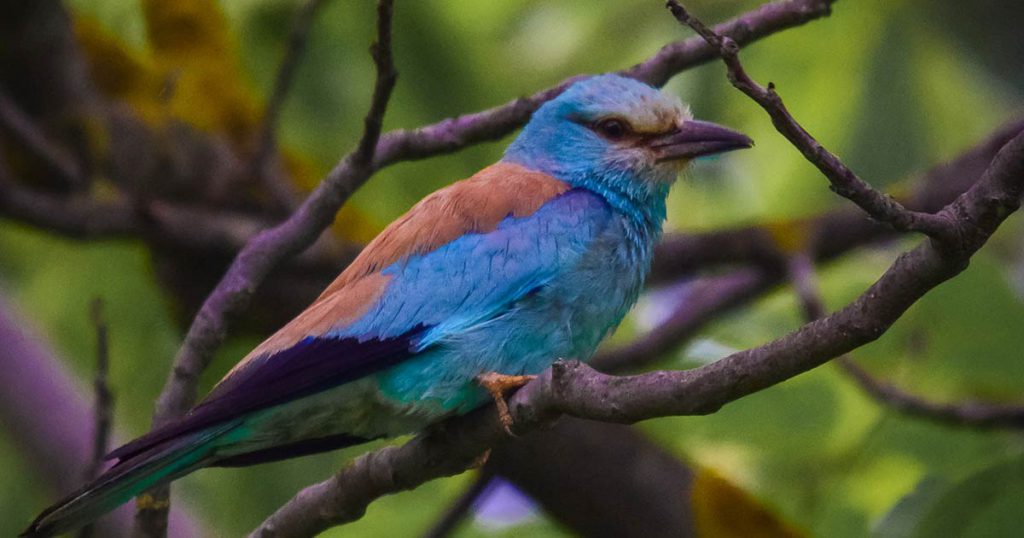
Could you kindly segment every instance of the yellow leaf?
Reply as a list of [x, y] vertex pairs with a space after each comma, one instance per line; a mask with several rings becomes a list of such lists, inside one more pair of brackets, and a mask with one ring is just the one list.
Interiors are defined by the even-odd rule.
[[800, 538], [804, 535], [782, 521], [750, 495], [710, 469], [702, 468], [697, 471], [691, 492], [691, 503], [699, 538]]

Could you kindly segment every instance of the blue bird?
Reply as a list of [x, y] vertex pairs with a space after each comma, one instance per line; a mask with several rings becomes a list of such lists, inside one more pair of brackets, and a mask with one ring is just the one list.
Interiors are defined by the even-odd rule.
[[694, 120], [679, 100], [637, 81], [611, 74], [581, 80], [539, 108], [499, 162], [426, 197], [374, 239], [350, 266], [301, 314], [253, 350], [186, 417], [125, 444], [107, 455], [117, 463], [102, 476], [41, 514], [24, 533], [37, 538], [74, 530], [145, 490], [205, 467], [250, 465], [315, 453], [416, 431], [445, 418], [477, 408], [538, 373], [559, 358], [589, 359], [603, 338], [615, 329], [640, 294], [666, 214], [666, 197], [680, 170], [693, 158], [751, 146], [750, 138], [721, 126]]

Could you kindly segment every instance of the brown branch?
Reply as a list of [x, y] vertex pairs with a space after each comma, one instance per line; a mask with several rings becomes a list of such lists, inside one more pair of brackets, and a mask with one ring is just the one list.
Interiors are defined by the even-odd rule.
[[276, 131], [281, 110], [291, 87], [300, 60], [305, 50], [309, 31], [324, 0], [306, 0], [300, 7], [294, 19], [288, 39], [286, 49], [276, 75], [273, 88], [265, 109], [262, 122], [257, 131], [256, 148], [254, 153], [252, 169], [275, 198], [279, 202], [288, 210], [294, 210], [299, 204], [298, 194], [285, 177], [277, 150]]
[[[953, 245], [927, 241], [898, 257], [888, 270], [851, 304], [829, 316], [814, 321], [785, 336], [760, 347], [736, 353], [707, 366], [687, 371], [663, 371], [624, 377], [608, 376], [577, 362], [558, 362], [517, 393], [510, 402], [517, 432], [526, 432], [562, 414], [610, 422], [629, 423], [661, 416], [713, 413], [725, 404], [798, 375], [878, 338], [916, 301], [933, 288], [959, 274], [1007, 216], [1018, 209], [1024, 189], [1024, 134], [1018, 134], [1000, 150], [980, 180], [937, 214], [958, 240]], [[492, 409], [454, 419], [400, 447], [389, 447], [362, 456], [327, 481], [306, 488], [267, 519], [251, 536], [310, 536], [329, 527], [359, 518], [369, 503], [383, 495], [412, 488], [429, 479], [460, 473], [482, 452], [503, 438], [502, 428]]]
[[827, 178], [833, 191], [854, 202], [872, 217], [902, 231], [917, 231], [946, 242], [956, 241], [948, 222], [938, 215], [911, 211], [892, 198], [876, 190], [860, 178], [809, 134], [790, 114], [771, 83], [765, 88], [750, 78], [738, 58], [739, 46], [731, 37], [720, 35], [706, 26], [675, 0], [668, 0], [667, 5], [678, 22], [692, 28], [709, 44], [717, 50], [727, 67], [729, 80], [737, 88], [761, 106], [768, 114], [777, 130], [799, 150], [809, 162], [816, 166]]
[[[94, 397], [94, 425], [92, 459], [84, 478], [87, 482], [97, 477], [102, 469], [103, 465], [103, 459], [108, 450], [112, 418], [113, 395], [108, 385], [107, 379], [109, 368], [109, 352], [108, 329], [103, 312], [103, 301], [99, 298], [95, 298], [90, 305], [90, 318], [96, 334], [96, 370], [93, 383]], [[89, 538], [94, 535], [94, 524], [89, 523], [78, 532], [78, 538]]]
[[[391, 36], [392, 0], [379, 0], [377, 42], [370, 48], [377, 67], [377, 78], [370, 108], [365, 120], [366, 127], [356, 150], [342, 161], [285, 222], [256, 236], [240, 252], [217, 287], [207, 298], [191, 326], [175, 360], [174, 367], [157, 402], [154, 418], [154, 428], [180, 418], [195, 401], [199, 376], [224, 338], [229, 316], [236, 314], [245, 307], [255, 288], [278, 263], [308, 247], [333, 220], [336, 212], [356, 187], [372, 174], [372, 161], [380, 134], [382, 119], [397, 77], [391, 58]], [[166, 516], [169, 503], [169, 486], [163, 486], [140, 496], [136, 516], [136, 537], [160, 537], [166, 533]]]

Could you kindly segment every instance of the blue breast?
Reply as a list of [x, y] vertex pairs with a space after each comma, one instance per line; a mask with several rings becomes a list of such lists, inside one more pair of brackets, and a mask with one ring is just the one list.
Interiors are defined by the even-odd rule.
[[[463, 237], [432, 253], [386, 270], [397, 276], [377, 310], [348, 329], [361, 334], [394, 334], [417, 322], [433, 328], [421, 343], [422, 353], [378, 375], [382, 392], [391, 399], [436, 408], [438, 412], [465, 411], [486, 402], [486, 396], [471, 380], [480, 373], [491, 371], [507, 374], [538, 373], [559, 358], [589, 359], [603, 337], [616, 327], [636, 299], [650, 262], [650, 244], [635, 241], [630, 219], [613, 210], [602, 196], [579, 188], [551, 201], [529, 218], [508, 218], [492, 233]], [[411, 304], [398, 298], [429, 297], [427, 304]]]

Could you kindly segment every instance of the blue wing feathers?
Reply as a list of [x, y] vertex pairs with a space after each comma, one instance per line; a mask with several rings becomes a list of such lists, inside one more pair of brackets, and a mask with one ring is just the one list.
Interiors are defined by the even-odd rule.
[[494, 318], [574, 264], [612, 215], [606, 201], [590, 191], [575, 189], [554, 198], [528, 217], [507, 217], [490, 233], [467, 234], [427, 254], [415, 256], [384, 268], [382, 272], [392, 278], [382, 297], [359, 320], [321, 335], [311, 335], [291, 347], [256, 359], [218, 385], [201, 404], [178, 422], [156, 430], [110, 453], [107, 458], [127, 458], [175, 437], [228, 421], [248, 413], [281, 404], [393, 367], [448, 336]]
[[371, 338], [363, 340], [354, 337], [340, 338], [309, 337], [290, 348], [263, 358], [218, 385], [203, 401], [181, 420], [147, 434], [109, 453], [107, 459], [125, 459], [170, 439], [234, 419], [247, 413], [280, 404], [352, 381], [399, 363], [412, 354], [412, 347], [417, 335], [423, 332], [423, 327], [414, 327], [404, 334], [385, 339]]

